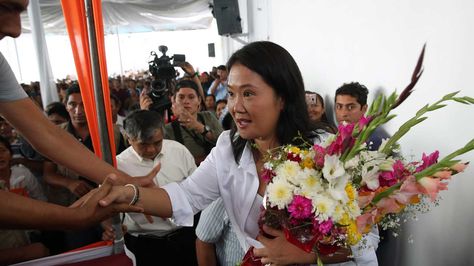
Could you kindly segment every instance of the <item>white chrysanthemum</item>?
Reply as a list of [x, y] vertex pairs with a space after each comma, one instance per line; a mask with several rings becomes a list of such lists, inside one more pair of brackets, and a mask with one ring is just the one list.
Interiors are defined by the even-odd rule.
[[378, 167], [374, 165], [367, 164], [363, 166], [362, 171], [362, 184], [366, 184], [368, 188], [372, 190], [376, 190], [380, 185], [378, 175], [379, 177], [379, 169]]
[[301, 170], [301, 168], [297, 162], [293, 161], [286, 161], [281, 164], [275, 169], [276, 176], [283, 179], [288, 180], [291, 182], [295, 183], [295, 179], [298, 174]]
[[268, 184], [267, 189], [268, 200], [270, 201], [271, 207], [278, 206], [279, 209], [284, 209], [292, 201], [293, 197], [293, 193], [294, 187], [288, 182], [284, 179], [280, 178], [274, 178], [270, 184]]
[[325, 155], [325, 161], [324, 166], [322, 170], [324, 178], [330, 182], [331, 182], [335, 179], [344, 175], [345, 174], [345, 170], [342, 163], [337, 155]]
[[316, 214], [321, 220], [325, 221], [329, 219], [333, 215], [335, 208], [337, 204], [336, 203], [332, 198], [323, 195], [319, 195], [313, 200], [313, 204], [314, 210]]
[[300, 169], [297, 173], [294, 179], [295, 184], [299, 186], [301, 186], [306, 180], [310, 178], [310, 176], [317, 176], [318, 172], [316, 170], [312, 169], [305, 168], [303, 169], [300, 168]]
[[338, 221], [342, 219], [344, 212], [345, 214], [344, 205], [340, 204], [337, 204], [335, 208], [332, 217], [333, 222], [338, 223]]
[[300, 189], [299, 187], [298, 192], [295, 192], [308, 198], [313, 199], [315, 198], [325, 190], [321, 181], [321, 179], [314, 176], [310, 176], [309, 178], [302, 183]]
[[347, 208], [350, 217], [354, 219], [361, 215], [361, 210], [356, 202], [357, 201], [353, 201], [346, 205], [346, 210]]

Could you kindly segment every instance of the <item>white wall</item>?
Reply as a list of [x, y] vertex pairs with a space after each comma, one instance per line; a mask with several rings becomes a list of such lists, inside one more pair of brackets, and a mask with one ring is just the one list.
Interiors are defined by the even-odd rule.
[[[424, 74], [411, 97], [396, 112], [400, 115], [386, 127], [392, 133], [424, 104], [433, 102], [449, 92], [461, 90], [461, 94], [474, 96], [474, 49], [474, 2], [470, 0], [447, 1], [439, 0], [394, 0], [386, 1], [300, 0], [296, 1], [272, 0], [267, 6], [270, 16], [268, 34], [271, 40], [288, 49], [300, 66], [307, 89], [315, 90], [332, 99], [335, 90], [345, 82], [358, 81], [366, 85], [372, 92], [378, 89], [389, 93], [396, 88], [400, 91], [408, 84], [423, 44], [427, 43]], [[404, 235], [400, 240], [405, 248], [402, 253], [403, 265], [474, 265], [474, 255], [471, 244], [474, 239], [474, 192], [474, 170], [471, 166], [466, 172], [455, 177], [451, 183], [449, 191], [441, 193], [443, 198], [440, 205], [427, 214], [420, 215], [419, 220], [405, 228]], [[443, 156], [467, 143], [474, 135], [474, 125], [472, 121], [474, 106], [462, 106], [458, 104], [452, 104], [446, 108], [430, 114], [429, 119], [410, 132], [401, 142], [405, 156], [419, 158], [423, 152], [431, 152], [438, 149]], [[474, 151], [461, 158], [474, 162]], [[252, 40], [265, 39], [265, 31]], [[410, 234], [415, 242], [409, 244], [407, 239]], [[254, 20], [263, 19], [254, 16]]]

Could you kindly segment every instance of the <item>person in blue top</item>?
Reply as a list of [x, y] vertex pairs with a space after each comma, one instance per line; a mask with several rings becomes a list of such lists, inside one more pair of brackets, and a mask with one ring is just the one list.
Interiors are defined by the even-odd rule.
[[[349, 123], [357, 123], [366, 112], [368, 107], [367, 103], [368, 89], [363, 85], [357, 82], [350, 83], [346, 83], [336, 90], [335, 99], [335, 109], [336, 119], [339, 124], [344, 122]], [[381, 144], [383, 139], [389, 138], [390, 136], [382, 127], [378, 127], [367, 140], [367, 143], [369, 150], [377, 150]]]

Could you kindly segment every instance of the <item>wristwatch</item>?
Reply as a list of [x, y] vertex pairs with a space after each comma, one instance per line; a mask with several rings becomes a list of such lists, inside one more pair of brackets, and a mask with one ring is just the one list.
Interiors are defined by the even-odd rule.
[[205, 125], [204, 127], [204, 131], [200, 134], [204, 136], [211, 130], [209, 126]]

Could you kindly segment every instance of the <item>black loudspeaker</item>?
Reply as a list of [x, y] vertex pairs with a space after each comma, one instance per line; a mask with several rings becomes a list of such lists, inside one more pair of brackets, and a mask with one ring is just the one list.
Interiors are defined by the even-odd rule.
[[239, 9], [238, 0], [214, 0], [214, 15], [216, 19], [218, 28], [218, 35], [226, 35], [233, 34], [242, 33], [241, 21]]
[[211, 57], [215, 57], [215, 44], [213, 43], [209, 43], [208, 46], [208, 56]]

